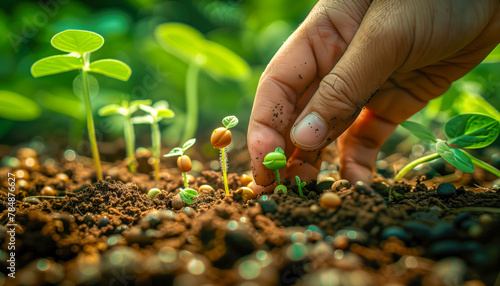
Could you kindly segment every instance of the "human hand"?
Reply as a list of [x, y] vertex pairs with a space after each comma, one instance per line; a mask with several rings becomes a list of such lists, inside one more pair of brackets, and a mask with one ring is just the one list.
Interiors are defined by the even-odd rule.
[[304, 181], [316, 178], [321, 160], [321, 150], [338, 138], [338, 144], [341, 176], [351, 182], [360, 181], [371, 183], [373, 176], [373, 167], [380, 147], [399, 124], [424, 107], [428, 101], [444, 93], [450, 87], [451, 83], [464, 75], [481, 62], [500, 41], [500, 2], [496, 0], [471, 1], [465, 0], [444, 1], [426, 0], [405, 1], [389, 0], [320, 0], [302, 24], [286, 41], [271, 61], [260, 79], [250, 121], [247, 138], [255, 182], [262, 187], [256, 187], [257, 192], [273, 189], [274, 173], [262, 166], [263, 156], [281, 146], [289, 159], [286, 170], [281, 170], [281, 176], [292, 177], [297, 175]]

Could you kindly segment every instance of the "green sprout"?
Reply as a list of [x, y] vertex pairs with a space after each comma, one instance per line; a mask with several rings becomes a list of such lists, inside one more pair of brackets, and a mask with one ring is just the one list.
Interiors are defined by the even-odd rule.
[[301, 182], [300, 178], [297, 176], [295, 176], [296, 181], [298, 189], [298, 190], [300, 197], [304, 197], [303, 193], [302, 188], [306, 186], [306, 182]]
[[137, 100], [129, 103], [128, 101], [122, 101], [122, 105], [115, 104], [111, 104], [103, 107], [97, 112], [101, 116], [105, 116], [117, 114], [124, 117], [124, 135], [126, 146], [126, 151], [129, 162], [129, 170], [131, 173], [135, 173], [135, 162], [136, 162], [134, 154], [135, 146], [135, 137], [133, 125], [132, 120], [132, 114], [137, 111], [141, 104], [146, 105], [151, 105], [152, 101], [150, 100]]
[[155, 199], [158, 194], [162, 192], [157, 188], [153, 188], [149, 190], [147, 195], [148, 195], [149, 198], [154, 199]]
[[102, 175], [101, 166], [95, 133], [91, 102], [91, 91], [96, 95], [98, 88], [98, 84], [96, 79], [87, 73], [91, 72], [98, 73], [124, 81], [128, 80], [131, 74], [131, 70], [129, 66], [120, 61], [112, 59], [104, 59], [90, 62], [90, 54], [100, 48], [104, 43], [103, 37], [96, 33], [82, 30], [67, 30], [57, 34], [50, 40], [53, 47], [69, 54], [50, 56], [39, 60], [32, 65], [31, 69], [31, 73], [34, 77], [38, 77], [66, 72], [73, 70], [80, 70], [80, 75], [76, 77], [73, 83], [73, 87], [75, 94], [83, 99], [85, 105], [87, 120], [87, 127], [98, 180], [102, 180]]
[[168, 108], [169, 107], [167, 101], [162, 100], [153, 104], [152, 106], [141, 104], [139, 106], [140, 109], [147, 113], [146, 115], [134, 117], [131, 119], [134, 124], [151, 124], [152, 153], [154, 159], [155, 179], [157, 181], [159, 181], [159, 164], [160, 160], [161, 138], [160, 130], [159, 126], [159, 122], [165, 118], [173, 118], [175, 115], [173, 111]]
[[193, 203], [192, 197], [198, 196], [197, 191], [188, 187], [188, 183], [187, 174], [191, 169], [192, 165], [190, 157], [184, 154], [185, 151], [195, 144], [196, 140], [197, 139], [193, 138], [188, 140], [184, 143], [182, 147], [176, 147], [172, 149], [169, 153], [164, 155], [164, 157], [168, 157], [179, 156], [177, 160], [177, 165], [180, 171], [182, 172], [183, 176], [184, 185], [184, 189], [181, 189], [180, 196], [185, 203], [189, 204]]
[[281, 190], [285, 193], [287, 193], [287, 188], [283, 185], [281, 183], [280, 177], [278, 169], [282, 168], [286, 166], [287, 161], [286, 157], [282, 148], [278, 147], [277, 147], [274, 152], [271, 152], [266, 155], [263, 162], [264, 166], [268, 168], [269, 169], [274, 170], [276, 175], [276, 181], [278, 185], [275, 189], [273, 193], [279, 193], [277, 192]]
[[429, 129], [418, 123], [409, 121], [404, 122], [400, 125], [406, 129], [426, 143], [434, 144], [437, 153], [425, 156], [411, 162], [401, 169], [394, 180], [400, 180], [411, 170], [420, 164], [431, 161], [440, 157], [458, 169], [466, 173], [473, 173], [475, 169], [474, 164], [500, 177], [500, 170], [476, 158], [463, 150], [458, 148], [473, 149], [482, 148], [487, 146], [494, 142], [500, 133], [500, 126], [499, 121], [489, 116], [482, 114], [469, 113], [455, 116], [448, 121], [444, 126], [444, 133], [449, 141], [437, 139]]
[[215, 42], [207, 40], [202, 33], [190, 26], [180, 23], [165, 23], [156, 27], [155, 32], [155, 37], [157, 41], [164, 50], [188, 64], [185, 84], [186, 100], [186, 117], [183, 140], [193, 137], [196, 133], [198, 126], [198, 115], [199, 111], [198, 94], [198, 85], [200, 72], [204, 71], [209, 75], [215, 79], [226, 78], [244, 82], [252, 72], [245, 60], [229, 49]]
[[214, 148], [220, 149], [221, 161], [220, 161], [223, 174], [223, 179], [225, 190], [226, 196], [229, 196], [229, 189], [227, 179], [227, 158], [225, 148], [230, 144], [232, 140], [232, 136], [231, 131], [227, 130], [238, 125], [238, 119], [234, 116], [226, 116], [222, 121], [224, 127], [220, 127], [214, 130], [211, 136], [211, 143]]

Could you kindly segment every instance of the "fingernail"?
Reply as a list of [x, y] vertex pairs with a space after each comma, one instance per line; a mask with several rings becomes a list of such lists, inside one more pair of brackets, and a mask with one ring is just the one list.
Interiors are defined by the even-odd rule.
[[328, 132], [328, 128], [324, 120], [317, 115], [315, 112], [309, 114], [301, 120], [298, 124], [293, 127], [292, 134], [294, 141], [300, 145], [310, 148], [315, 147], [321, 144], [324, 140]]

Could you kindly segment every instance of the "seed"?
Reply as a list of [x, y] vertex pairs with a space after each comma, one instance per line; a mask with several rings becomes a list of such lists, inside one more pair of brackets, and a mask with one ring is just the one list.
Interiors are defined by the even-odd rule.
[[240, 182], [242, 186], [247, 186], [253, 181], [252, 177], [246, 174], [243, 174], [240, 178]]
[[224, 127], [220, 127], [216, 129], [212, 132], [211, 139], [211, 143], [215, 149], [216, 148], [220, 149], [227, 146], [231, 143], [232, 139], [232, 135], [231, 132]]
[[320, 207], [326, 210], [329, 209], [336, 209], [341, 205], [342, 201], [342, 200], [336, 193], [330, 192], [326, 192], [321, 195], [320, 200]]
[[191, 170], [192, 168], [191, 158], [186, 155], [181, 155], [183, 156], [178, 157], [177, 161], [177, 165], [180, 171], [183, 172], [187, 172]]
[[172, 201], [172, 205], [175, 210], [179, 210], [185, 206], [185, 203], [182, 199], [179, 194], [178, 194], [174, 196]]
[[162, 192], [157, 188], [153, 188], [149, 190], [147, 195], [148, 195], [149, 198], [154, 199], [155, 199], [158, 194]]
[[22, 190], [27, 190], [29, 186], [29, 184], [26, 180], [22, 179], [21, 179], [17, 181], [17, 187]]
[[16, 179], [23, 179], [28, 180], [30, 178], [29, 173], [25, 170], [21, 169], [14, 171], [14, 175], [16, 176]]
[[212, 186], [208, 185], [203, 185], [199, 187], [199, 193], [209, 194], [210, 193], [215, 190], [214, 189]]
[[257, 196], [256, 195], [253, 191], [253, 190], [247, 187], [241, 187], [235, 192], [241, 192], [242, 198], [245, 200], [253, 199]]
[[332, 186], [332, 190], [339, 191], [344, 188], [345, 188], [349, 189], [351, 186], [350, 182], [344, 179], [343, 179], [336, 181]]
[[59, 173], [56, 175], [56, 179], [58, 179], [60, 181], [64, 182], [68, 182], [69, 180], [69, 178], [67, 174], [63, 173]]
[[41, 195], [48, 196], [54, 196], [56, 195], [56, 191], [51, 187], [50, 186], [46, 186], [40, 191]]

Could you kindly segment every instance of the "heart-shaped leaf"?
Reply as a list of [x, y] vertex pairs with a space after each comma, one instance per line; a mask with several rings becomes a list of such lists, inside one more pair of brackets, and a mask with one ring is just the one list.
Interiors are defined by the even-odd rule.
[[165, 157], [182, 156], [183, 154], [183, 149], [179, 147], [176, 147], [174, 148], [168, 153], [163, 156]]
[[418, 123], [410, 121], [406, 121], [400, 124], [403, 128], [404, 128], [411, 132], [414, 135], [423, 141], [430, 144], [432, 143], [436, 143], [437, 141], [434, 135], [429, 129], [422, 125]]
[[128, 80], [131, 74], [131, 70], [129, 66], [122, 62], [117, 60], [111, 59], [102, 59], [104, 60], [93, 61], [89, 66], [89, 71], [101, 74], [124, 81]]
[[226, 129], [229, 129], [236, 126], [238, 123], [238, 119], [234, 116], [226, 116], [222, 121], [222, 122]]
[[103, 37], [96, 33], [88, 31], [82, 30], [66, 30], [55, 35], [51, 40], [51, 44], [57, 49], [66, 52], [76, 52], [80, 54], [92, 52], [98, 49], [103, 45], [104, 41]]
[[463, 148], [475, 149], [476, 148], [481, 148], [489, 145], [496, 140], [500, 132], [500, 125], [498, 120], [486, 115], [469, 113], [471, 114], [462, 114], [454, 117], [445, 124], [444, 129], [445, 134], [449, 140], [449, 142]]
[[72, 55], [56, 55], [41, 59], [34, 63], [31, 68], [31, 73], [35, 78], [38, 77], [55, 74], [61, 73], [77, 69], [80, 69], [84, 67], [84, 64], [81, 58], [76, 57]]
[[188, 149], [195, 144], [196, 140], [197, 139], [193, 138], [188, 140], [183, 144], [182, 149], [184, 152]]
[[11, 120], [28, 121], [36, 119], [40, 116], [41, 112], [40, 106], [30, 99], [21, 95], [20, 94], [5, 90], [0, 90], [0, 118], [3, 118]]
[[438, 140], [436, 144], [436, 150], [439, 155], [445, 160], [452, 165], [462, 171], [468, 173], [473, 173], [475, 169], [474, 165], [469, 157], [465, 153], [464, 151], [455, 148], [451, 148], [446, 142], [442, 140]]

